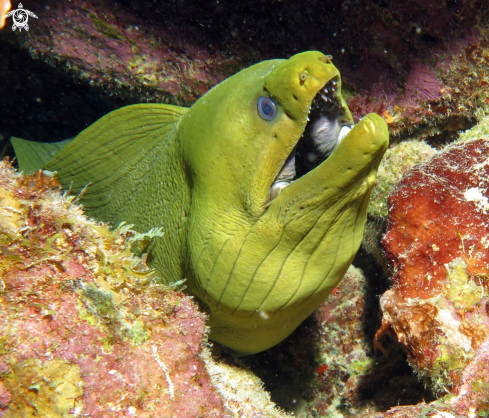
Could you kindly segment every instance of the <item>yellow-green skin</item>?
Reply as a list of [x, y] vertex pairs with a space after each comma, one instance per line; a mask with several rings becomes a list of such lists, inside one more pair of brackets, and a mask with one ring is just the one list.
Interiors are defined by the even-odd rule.
[[[318, 52], [305, 52], [289, 59], [262, 62], [238, 73], [212, 89], [189, 109], [159, 104], [145, 104], [126, 107], [109, 114], [85, 130], [59, 153], [45, 168], [58, 172], [63, 185], [69, 186], [71, 182], [74, 194], [91, 182], [82, 201], [91, 215], [117, 224], [122, 221], [132, 223], [141, 231], [162, 225], [166, 235], [155, 240], [150, 251], [152, 264], [167, 281], [175, 281], [186, 277], [188, 288], [209, 307], [210, 338], [242, 354], [251, 354], [270, 348], [284, 339], [323, 302], [345, 274], [361, 242], [370, 192], [375, 182], [376, 171], [388, 143], [388, 129], [382, 118], [374, 114], [366, 116], [348, 134], [325, 162], [284, 189], [278, 197], [269, 202], [268, 191], [304, 131], [310, 105], [318, 90], [339, 73], [327, 57]], [[262, 120], [256, 108], [259, 96], [271, 96], [277, 105], [278, 115], [271, 121]]]

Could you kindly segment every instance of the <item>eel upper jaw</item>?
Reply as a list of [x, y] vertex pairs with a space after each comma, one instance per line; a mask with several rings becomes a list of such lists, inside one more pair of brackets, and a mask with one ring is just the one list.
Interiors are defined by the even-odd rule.
[[348, 133], [353, 126], [353, 122], [349, 113], [341, 98], [339, 77], [332, 77], [318, 92], [312, 101], [307, 118], [308, 122], [301, 136], [279, 172], [269, 190], [268, 197], [268, 205], [280, 194], [282, 190], [296, 180], [309, 172], [326, 160], [336, 147]]

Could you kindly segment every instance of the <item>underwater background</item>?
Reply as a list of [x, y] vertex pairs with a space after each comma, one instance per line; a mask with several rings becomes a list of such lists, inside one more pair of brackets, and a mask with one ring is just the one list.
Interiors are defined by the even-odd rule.
[[[110, 111], [129, 104], [151, 102], [189, 106], [212, 87], [245, 67], [267, 59], [287, 58], [301, 51], [318, 50], [331, 56], [343, 79], [343, 94], [356, 122], [372, 111], [382, 116], [389, 126], [391, 144], [380, 167], [377, 182], [371, 198], [363, 244], [345, 278], [324, 304], [284, 342], [262, 353], [237, 359], [223, 347], [207, 343], [205, 317], [187, 294], [176, 288], [150, 287], [151, 276], [142, 259], [129, 255], [136, 238], [125, 228], [113, 232], [86, 219], [72, 198], [61, 198], [53, 179], [39, 176], [23, 177], [6, 161], [0, 169], [1, 293], [0, 416], [235, 417], [348, 417], [489, 416], [489, 270], [489, 10], [486, 0], [430, 2], [415, 0], [300, 1], [173, 1], [117, 2], [73, 0], [69, 1], [23, 1], [22, 6], [38, 17], [28, 17], [29, 29], [12, 30], [13, 18], [9, 16], [0, 32], [0, 150], [2, 158], [15, 156], [9, 141], [11, 136], [42, 142], [54, 142], [72, 137]], [[128, 259], [140, 267], [138, 278], [126, 276]], [[17, 268], [14, 261], [29, 260], [29, 268]], [[79, 286], [80, 276], [90, 284]]]

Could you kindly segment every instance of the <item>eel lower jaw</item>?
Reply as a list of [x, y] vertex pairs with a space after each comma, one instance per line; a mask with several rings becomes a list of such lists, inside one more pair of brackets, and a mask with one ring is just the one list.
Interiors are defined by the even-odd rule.
[[339, 83], [336, 76], [318, 91], [311, 104], [307, 118], [308, 122], [301, 137], [288, 157], [279, 172], [269, 190], [267, 206], [288, 186], [294, 181], [311, 171], [324, 162], [338, 145], [347, 135], [353, 126], [352, 122], [341, 102], [341, 97], [337, 87]]

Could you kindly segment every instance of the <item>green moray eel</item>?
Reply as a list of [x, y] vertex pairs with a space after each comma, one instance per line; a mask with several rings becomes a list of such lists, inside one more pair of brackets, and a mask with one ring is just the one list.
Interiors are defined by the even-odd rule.
[[[369, 197], [380, 161], [388, 145], [388, 129], [383, 119], [375, 114], [366, 115], [356, 126], [341, 95], [340, 74], [327, 55], [317, 52], [304, 52], [286, 60], [265, 61], [243, 70], [216, 86], [189, 108], [160, 104], [140, 104], [121, 108], [105, 116], [82, 132], [43, 167], [56, 172], [63, 186], [78, 194], [90, 182], [82, 201], [88, 214], [116, 225], [123, 220], [134, 225], [141, 231], [162, 226], [165, 235], [154, 239], [149, 249], [151, 263], [169, 283], [186, 277], [189, 290], [209, 308], [210, 338], [244, 355], [260, 352], [277, 344], [293, 332], [299, 324], [319, 306], [342, 279], [361, 243]], [[21, 140], [13, 140], [20, 162], [27, 170], [29, 158], [22, 154], [30, 147]]]

